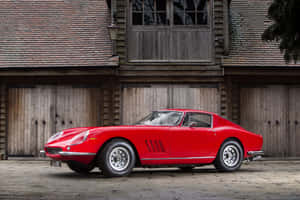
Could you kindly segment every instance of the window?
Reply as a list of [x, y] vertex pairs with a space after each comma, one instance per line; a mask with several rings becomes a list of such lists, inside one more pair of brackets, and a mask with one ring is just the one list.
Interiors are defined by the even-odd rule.
[[184, 120], [183, 125], [183, 126], [187, 127], [192, 125], [190, 124], [193, 124], [193, 127], [197, 127], [210, 128], [211, 126], [211, 115], [202, 113], [187, 113]]
[[[208, 25], [208, 10], [207, 6], [208, 6], [207, 0], [170, 0], [170, 5], [167, 0], [132, 0], [132, 25], [170, 25], [170, 19], [172, 19], [173, 25]], [[167, 12], [168, 8], [172, 8], [173, 13]]]
[[132, 24], [135, 25], [163, 25], [167, 24], [167, 5], [166, 0], [132, 0]]
[[143, 119], [136, 123], [134, 124], [137, 125], [141, 125], [158, 126], [176, 126], [181, 122], [183, 114], [182, 112], [172, 111], [155, 111], [153, 112]]
[[174, 14], [174, 24], [177, 25], [204, 25], [208, 24], [207, 9], [207, 0], [173, 0]]

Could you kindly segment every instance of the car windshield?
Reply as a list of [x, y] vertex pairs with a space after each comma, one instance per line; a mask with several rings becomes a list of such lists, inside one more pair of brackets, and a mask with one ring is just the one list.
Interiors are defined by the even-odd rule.
[[137, 125], [143, 125], [160, 126], [175, 126], [180, 124], [183, 114], [182, 112], [172, 111], [155, 111], [153, 112], [143, 119], [134, 124]]

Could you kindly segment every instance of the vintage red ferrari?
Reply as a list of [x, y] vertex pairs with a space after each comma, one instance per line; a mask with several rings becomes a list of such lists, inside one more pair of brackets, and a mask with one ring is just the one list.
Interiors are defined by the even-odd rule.
[[133, 125], [125, 126], [97, 127], [77, 128], [67, 129], [52, 136], [48, 141], [42, 153], [56, 161], [62, 162], [66, 162], [70, 169], [79, 173], [87, 173], [97, 166], [105, 176], [111, 177], [128, 175], [134, 167], [172, 166], [176, 166], [184, 170], [189, 170], [196, 166], [212, 164], [220, 171], [234, 171], [240, 168], [243, 160], [247, 159], [251, 160], [263, 154], [261, 150], [263, 142], [262, 136], [248, 131], [237, 125], [221, 117], [214, 113], [196, 110], [178, 109], [167, 109], [163, 110], [155, 111]]

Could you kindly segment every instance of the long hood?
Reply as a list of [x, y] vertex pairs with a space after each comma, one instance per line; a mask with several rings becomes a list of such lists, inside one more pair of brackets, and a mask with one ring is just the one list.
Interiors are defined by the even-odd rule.
[[96, 127], [82, 127], [78, 128], [74, 128], [66, 129], [61, 132], [63, 132], [62, 135], [61, 135], [50, 142], [47, 144], [50, 145], [54, 143], [56, 143], [60, 141], [64, 141], [72, 139], [74, 136], [88, 130], [94, 129]]

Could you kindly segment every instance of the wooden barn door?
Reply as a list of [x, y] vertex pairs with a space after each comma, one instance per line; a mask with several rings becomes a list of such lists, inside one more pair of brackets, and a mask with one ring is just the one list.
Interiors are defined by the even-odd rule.
[[123, 92], [122, 121], [123, 124], [129, 124], [133, 123], [137, 121], [152, 111], [167, 108], [178, 108], [199, 109], [218, 113], [220, 105], [219, 91], [217, 85], [190, 85], [148, 85], [147, 87], [143, 86], [139, 87], [135, 86], [123, 88]]
[[159, 87], [155, 88], [149, 87], [150, 88], [141, 87], [137, 88], [133, 87], [128, 87], [123, 89], [123, 95], [122, 118], [122, 124], [131, 124], [136, 122], [140, 119], [144, 117], [149, 113], [154, 110], [156, 110], [163, 109], [168, 107], [168, 88], [164, 87]]
[[171, 100], [172, 100], [172, 107], [177, 108], [191, 109], [195, 109], [218, 113], [219, 113], [220, 109], [220, 99], [219, 90], [217, 85], [190, 85], [185, 87], [184, 85], [178, 85], [173, 88], [173, 92]]
[[96, 88], [75, 88], [71, 86], [37, 86], [33, 88], [10, 88], [8, 93], [9, 103], [8, 126], [8, 156], [38, 156], [38, 152], [42, 149], [48, 138], [54, 133], [67, 128], [83, 126], [95, 126], [100, 124], [100, 104], [99, 100], [101, 95], [100, 89]]
[[56, 116], [55, 114], [56, 131], [60, 131], [64, 129], [76, 127], [80, 127], [95, 126], [100, 125], [100, 104], [99, 99], [100, 101], [101, 92], [99, 88], [77, 88], [66, 86], [58, 86], [56, 92]]
[[263, 148], [267, 156], [275, 156], [279, 157], [288, 156], [288, 128], [287, 124], [288, 114], [288, 108], [287, 87], [278, 85], [272, 85], [268, 86], [253, 88], [241, 88], [240, 99], [240, 110], [241, 108], [240, 118], [241, 126], [248, 130], [262, 135], [264, 139], [264, 143]]
[[288, 121], [289, 133], [289, 145], [290, 149], [289, 150], [289, 155], [295, 157], [299, 157], [300, 155], [300, 86], [293, 86], [289, 88], [289, 117]]
[[38, 155], [38, 150], [42, 149], [42, 146], [45, 142], [50, 136], [52, 132], [55, 132], [55, 125], [52, 119], [55, 111], [54, 104], [55, 106], [55, 91], [53, 87], [45, 86], [41, 86], [36, 88], [10, 88], [8, 94], [9, 109], [8, 120], [8, 155], [25, 156]]

